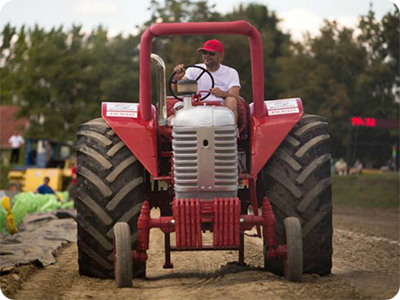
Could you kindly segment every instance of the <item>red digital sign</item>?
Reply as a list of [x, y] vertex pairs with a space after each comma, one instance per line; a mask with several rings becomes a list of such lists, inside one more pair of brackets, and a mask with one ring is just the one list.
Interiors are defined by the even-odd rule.
[[352, 126], [357, 126], [372, 127], [376, 127], [376, 119], [374, 118], [367, 118], [357, 117], [353, 117], [352, 116], [351, 121]]

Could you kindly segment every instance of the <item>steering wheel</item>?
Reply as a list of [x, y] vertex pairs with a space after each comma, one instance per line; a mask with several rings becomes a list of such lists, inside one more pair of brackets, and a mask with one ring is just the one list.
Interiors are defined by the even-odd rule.
[[[199, 73], [201, 74], [195, 79], [196, 83], [202, 77], [204, 73], [208, 74], [211, 79], [212, 85], [211, 83], [211, 88], [214, 88], [214, 79], [212, 75], [209, 71], [202, 67], [195, 65], [187, 65], [183, 67], [185, 70], [189, 68], [197, 68], [203, 71], [203, 72]], [[170, 76], [168, 85], [171, 95], [178, 100], [183, 101], [183, 98], [177, 96], [173, 90], [172, 88], [172, 84], [177, 84], [177, 81], [173, 80], [174, 77], [176, 73], [174, 70]], [[212, 92], [208, 92], [206, 95], [199, 99], [202, 100], [203, 100], [207, 98], [211, 93]]]

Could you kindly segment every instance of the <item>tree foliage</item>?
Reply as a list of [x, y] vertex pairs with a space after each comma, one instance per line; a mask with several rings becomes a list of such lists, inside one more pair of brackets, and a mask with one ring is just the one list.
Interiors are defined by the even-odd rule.
[[20, 115], [31, 119], [27, 134], [30, 138], [43, 137], [59, 140], [75, 140], [77, 126], [88, 119], [98, 116], [101, 101], [130, 101], [137, 98], [138, 77], [137, 64], [134, 59], [138, 54], [138, 38], [131, 36], [125, 39], [120, 35], [111, 40], [108, 36], [108, 32], [100, 27], [95, 30], [89, 35], [84, 34], [80, 26], [75, 26], [67, 32], [61, 27], [47, 31], [37, 26], [28, 30], [23, 27], [18, 30], [8, 25], [4, 29], [2, 34], [6, 42], [14, 38], [16, 43], [4, 42], [1, 50], [3, 55], [2, 78], [2, 102], [16, 105], [20, 107]]
[[[17, 28], [8, 23], [2, 30], [0, 52], [1, 100], [3, 104], [13, 104], [20, 107], [20, 115], [32, 119], [27, 137], [42, 137], [60, 140], [75, 140], [77, 126], [84, 121], [100, 116], [100, 101], [138, 101], [138, 65], [140, 36], [149, 25], [158, 22], [190, 22], [247, 20], [260, 31], [263, 41], [265, 85], [265, 99], [296, 97], [302, 98], [306, 112], [326, 116], [331, 125], [331, 133], [334, 156], [344, 156], [349, 145], [349, 120], [351, 116], [361, 116], [399, 120], [400, 85], [399, 68], [399, 12], [396, 8], [378, 21], [371, 7], [367, 15], [361, 16], [357, 30], [340, 27], [337, 23], [326, 21], [318, 36], [312, 38], [308, 36], [301, 42], [293, 42], [290, 36], [279, 29], [279, 19], [274, 11], [261, 4], [240, 5], [225, 14], [218, 13], [207, 1], [173, 0], [158, 1], [153, 0], [149, 9], [151, 13], [150, 19], [138, 28], [138, 33], [125, 37], [121, 35], [110, 37], [106, 29], [99, 27], [90, 33], [84, 33], [81, 26], [76, 25], [68, 30], [62, 27], [47, 30], [38, 26], [31, 28], [22, 27]], [[238, 70], [242, 85], [241, 94], [248, 102], [252, 101], [251, 73], [248, 39], [243, 36], [171, 36], [154, 39], [152, 50], [163, 58], [167, 66], [167, 75], [177, 63], [192, 64], [200, 62], [201, 57], [195, 50], [207, 39], [218, 38], [224, 43], [226, 51], [224, 63]], [[393, 138], [393, 132], [381, 131], [373, 133], [360, 133], [360, 136], [374, 135], [378, 137]]]

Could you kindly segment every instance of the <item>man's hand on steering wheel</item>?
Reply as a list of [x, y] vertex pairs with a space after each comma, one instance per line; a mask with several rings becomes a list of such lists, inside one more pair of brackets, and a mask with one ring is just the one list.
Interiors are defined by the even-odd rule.
[[185, 75], [185, 68], [184, 64], [178, 64], [178, 65], [174, 67], [173, 71], [175, 72], [174, 81], [178, 81], [182, 79]]

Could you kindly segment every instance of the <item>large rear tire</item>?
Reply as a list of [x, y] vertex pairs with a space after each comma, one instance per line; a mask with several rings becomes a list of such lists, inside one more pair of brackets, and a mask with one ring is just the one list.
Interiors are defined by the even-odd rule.
[[[278, 244], [284, 244], [284, 220], [288, 217], [295, 217], [299, 219], [302, 225], [303, 247], [303, 272], [324, 275], [330, 274], [332, 266], [332, 200], [330, 162], [330, 141], [327, 129], [328, 124], [324, 118], [312, 115], [305, 115], [293, 129], [261, 171], [258, 183], [259, 200], [266, 194], [271, 203], [277, 221], [276, 225]], [[284, 275], [284, 267], [282, 261], [265, 257], [265, 268], [275, 274]]]
[[[130, 226], [132, 249], [136, 249], [137, 239], [137, 222], [143, 201], [143, 185], [144, 169], [140, 163], [110, 127], [105, 123], [103, 119], [99, 118], [83, 124], [78, 128], [77, 157], [77, 197], [76, 202], [78, 230], [78, 250], [79, 274], [88, 276], [102, 278], [114, 278], [113, 227], [118, 222], [126, 222]], [[138, 263], [133, 265], [133, 277], [145, 277], [145, 263]]]

